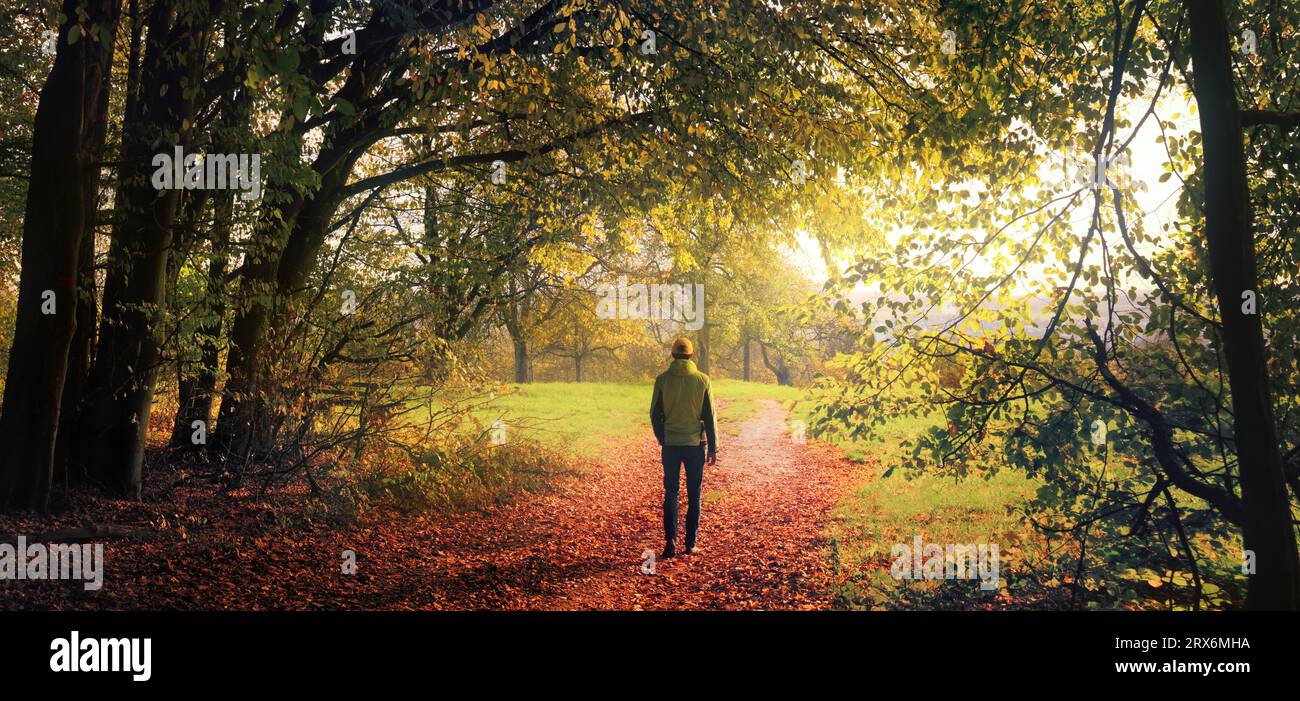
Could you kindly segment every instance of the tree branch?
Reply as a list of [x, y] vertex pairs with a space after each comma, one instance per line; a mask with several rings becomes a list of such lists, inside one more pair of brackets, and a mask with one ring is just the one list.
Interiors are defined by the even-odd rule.
[[1118, 380], [1110, 368], [1104, 343], [1090, 320], [1085, 320], [1087, 332], [1094, 345], [1094, 362], [1104, 380], [1117, 394], [1120, 400], [1129, 412], [1146, 423], [1151, 430], [1152, 446], [1157, 463], [1171, 482], [1185, 492], [1201, 498], [1210, 503], [1232, 523], [1240, 526], [1244, 517], [1242, 504], [1235, 495], [1221, 488], [1199, 480], [1186, 471], [1180, 461], [1173, 443], [1173, 429], [1157, 409]]
[[1254, 126], [1265, 125], [1276, 126], [1286, 131], [1300, 126], [1300, 112], [1282, 112], [1269, 110], [1243, 109], [1240, 113], [1241, 122], [1243, 126]]

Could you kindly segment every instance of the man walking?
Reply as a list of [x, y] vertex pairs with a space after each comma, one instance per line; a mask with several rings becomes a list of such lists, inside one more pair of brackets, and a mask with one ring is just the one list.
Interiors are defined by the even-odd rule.
[[681, 466], [685, 466], [688, 497], [685, 546], [687, 555], [697, 553], [696, 540], [700, 514], [703, 471], [706, 460], [704, 435], [707, 439], [707, 465], [716, 464], [717, 441], [709, 378], [698, 370], [691, 359], [694, 355], [691, 341], [684, 337], [673, 342], [671, 367], [655, 379], [650, 416], [655, 434], [662, 448], [662, 461], [664, 472], [663, 520], [666, 544], [662, 558], [675, 557], [679, 488]]

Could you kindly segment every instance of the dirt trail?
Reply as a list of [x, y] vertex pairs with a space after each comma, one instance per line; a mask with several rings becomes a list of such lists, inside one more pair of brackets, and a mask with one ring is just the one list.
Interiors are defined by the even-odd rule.
[[[602, 456], [604, 464], [591, 466], [590, 473], [557, 493], [537, 496], [490, 512], [423, 522], [419, 539], [439, 547], [405, 567], [423, 570], [432, 608], [583, 609], [782, 609], [823, 608], [829, 605], [822, 588], [827, 557], [819, 535], [830, 509], [849, 487], [855, 467], [828, 446], [812, 443], [796, 445], [786, 424], [786, 411], [775, 401], [760, 401], [760, 412], [739, 426], [739, 435], [722, 437], [719, 464], [706, 468], [699, 544], [704, 552], [657, 562], [654, 576], [642, 573], [643, 553], [662, 549], [661, 507], [662, 492], [659, 448], [649, 433], [638, 445]], [[684, 517], [686, 493], [683, 485], [680, 511]]]

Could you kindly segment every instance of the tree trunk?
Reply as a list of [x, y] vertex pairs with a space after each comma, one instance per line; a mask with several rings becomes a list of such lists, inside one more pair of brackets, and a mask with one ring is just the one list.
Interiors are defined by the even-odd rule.
[[[97, 168], [94, 177], [88, 179], [85, 185], [87, 194], [86, 231], [81, 242], [76, 307], [76, 328], [70, 345], [61, 402], [61, 412], [55, 455], [55, 480], [61, 482], [65, 488], [84, 476], [75, 466], [72, 456], [76, 441], [76, 429], [83, 392], [93, 358], [98, 312], [94, 271], [95, 235], [95, 208], [99, 183]], [[102, 149], [102, 134], [99, 142]]]
[[532, 371], [527, 343], [527, 340], [521, 337], [512, 337], [514, 352], [514, 382], [522, 384], [532, 382]]
[[580, 355], [574, 355], [575, 371], [575, 382], [580, 383], [583, 381], [582, 376], [582, 371], [583, 357]]
[[[231, 328], [227, 365], [228, 379], [220, 411], [214, 452], [222, 453], [235, 471], [261, 448], [264, 437], [260, 428], [267, 423], [262, 381], [266, 371], [268, 339], [279, 321], [278, 304], [300, 291], [329, 232], [329, 227], [344, 197], [343, 190], [361, 153], [384, 131], [363, 119], [329, 135], [327, 142], [320, 149], [311, 168], [321, 177], [318, 189], [306, 197], [294, 186], [283, 192], [264, 193], [263, 202], [280, 202], [262, 219], [269, 224], [256, 235], [259, 248], [256, 262], [245, 265], [241, 280], [241, 296], [250, 301], [237, 312]], [[352, 63], [338, 97], [356, 105], [364, 103], [389, 67], [405, 33], [400, 20], [386, 12], [374, 12], [367, 26], [383, 38], [363, 49]], [[298, 141], [305, 142], [305, 133], [297, 132]]]
[[1251, 578], [1246, 604], [1251, 609], [1295, 609], [1300, 606], [1300, 564], [1279, 445], [1267, 371], [1267, 354], [1261, 317], [1241, 311], [1243, 291], [1259, 292], [1242, 131], [1233, 78], [1227, 20], [1221, 0], [1188, 0], [1194, 90], [1199, 110], [1203, 145], [1205, 234], [1214, 288], [1219, 305], [1235, 425], [1234, 430], [1244, 516], [1243, 533], [1245, 548], [1254, 553], [1257, 570]]
[[[87, 199], [94, 196], [84, 190], [101, 156], [95, 148], [95, 108], [104, 103], [101, 96], [111, 82], [112, 43], [120, 7], [114, 0], [66, 0], [63, 6], [64, 23], [59, 29], [55, 63], [42, 89], [33, 127], [32, 157], [26, 198], [17, 309], [0, 419], [0, 510], [45, 510], [52, 482], [54, 460], [69, 348], [76, 330], [77, 283], [86, 225]], [[83, 21], [93, 22], [107, 31], [106, 44], [97, 37], [82, 36], [80, 41], [68, 43], [68, 31]], [[46, 313], [52, 293], [55, 313]]]
[[763, 363], [774, 375], [779, 385], [784, 386], [791, 386], [791, 373], [789, 368], [780, 355], [776, 355], [775, 362], [770, 359], [766, 344], [760, 343]]
[[[275, 305], [285, 294], [292, 294], [309, 271], [340, 200], [339, 195], [361, 150], [368, 144], [364, 127], [354, 124], [339, 134], [331, 134], [329, 142], [321, 148], [312, 166], [321, 179], [320, 187], [308, 197], [295, 186], [264, 193], [265, 213], [254, 236], [253, 249], [247, 253], [239, 288], [243, 303], [238, 305], [231, 327], [226, 365], [229, 377], [223, 396], [211, 452], [221, 454], [236, 471], [249, 458], [258, 442], [258, 426], [263, 423], [262, 380], [268, 336], [274, 324]], [[363, 48], [349, 68], [347, 81], [338, 96], [354, 105], [363, 103], [380, 77], [379, 72], [404, 33], [393, 26], [387, 13], [375, 12], [366, 27], [387, 38]], [[321, 13], [304, 28], [312, 34], [323, 34], [328, 13]], [[306, 142], [302, 128], [292, 133], [300, 146]]]
[[248, 454], [255, 423], [253, 417], [258, 411], [256, 400], [260, 391], [258, 384], [260, 378], [261, 350], [270, 315], [269, 306], [257, 300], [259, 294], [270, 294], [271, 283], [260, 280], [273, 277], [274, 261], [265, 259], [244, 268], [241, 295], [251, 296], [253, 300], [236, 312], [229, 335], [229, 348], [227, 356], [227, 371], [229, 375], [223, 395], [218, 420], [214, 451], [237, 464]]
[[[259, 263], [245, 267], [242, 282], [242, 293], [256, 300], [271, 296], [271, 304], [253, 300], [237, 314], [232, 325], [227, 363], [229, 378], [218, 421], [220, 450], [235, 470], [263, 448], [267, 421], [262, 380], [267, 371], [266, 348], [272, 330], [279, 321], [277, 314], [280, 303], [298, 292], [311, 270], [340, 201], [339, 193], [350, 174], [355, 158], [350, 156], [322, 177], [321, 188], [310, 198], [293, 200], [282, 212], [282, 221], [292, 222], [287, 244], [282, 251], [267, 250]], [[281, 240], [274, 230], [268, 230], [267, 240], [273, 242]]]
[[[86, 477], [84, 464], [78, 454], [84, 444], [76, 440], [86, 404], [87, 385], [97, 343], [96, 330], [99, 309], [93, 268], [98, 205], [97, 196], [99, 173], [96, 169], [92, 188], [87, 192], [95, 201], [88, 201], [86, 212], [86, 239], [82, 244], [82, 279], [78, 307], [77, 330], [72, 343], [63, 397], [59, 436], [56, 447], [55, 462], [56, 480], [62, 471], [66, 485], [69, 480], [80, 480]], [[123, 89], [124, 115], [135, 112], [139, 93], [140, 59], [143, 25], [140, 19], [137, 0], [128, 0], [126, 19], [130, 27], [126, 65], [126, 81]], [[107, 91], [101, 97], [105, 109], [98, 127], [107, 128]], [[103, 139], [101, 134], [96, 153], [103, 153]]]
[[778, 385], [785, 386], [791, 386], [790, 372], [789, 369], [779, 357], [776, 366], [772, 368], [773, 373], [777, 381]]
[[203, 304], [208, 306], [208, 320], [196, 332], [196, 341], [200, 349], [198, 368], [195, 373], [184, 373], [180, 379], [178, 409], [174, 422], [170, 444], [173, 449], [191, 451], [204, 448], [193, 444], [193, 421], [200, 420], [211, 430], [213, 404], [215, 400], [217, 379], [220, 371], [220, 339], [225, 308], [223, 293], [228, 265], [228, 249], [233, 213], [235, 193], [223, 193], [216, 199], [211, 240], [212, 249]]
[[745, 339], [743, 346], [743, 380], [747, 382], [751, 380], [751, 343], [749, 339]]
[[710, 327], [707, 322], [703, 324], [698, 336], [698, 340], [695, 361], [700, 372], [707, 374], [709, 370], [710, 340]]
[[[528, 341], [525, 334], [524, 325], [527, 321], [529, 305], [527, 303], [529, 292], [520, 289], [514, 276], [510, 276], [507, 281], [507, 303], [501, 306], [501, 319], [511, 339], [514, 353], [514, 382], [520, 384], [532, 382], [532, 372], [529, 354]], [[433, 222], [426, 213], [426, 231], [431, 231]], [[430, 201], [429, 189], [426, 187], [426, 202]]]
[[181, 198], [181, 189], [156, 190], [152, 182], [154, 153], [171, 151], [176, 144], [189, 151], [186, 133], [173, 140], [178, 125], [193, 119], [194, 93], [186, 87], [197, 85], [203, 68], [207, 34], [204, 18], [190, 12], [186, 3], [158, 2], [151, 11], [137, 112], [125, 115], [123, 129], [123, 163], [116, 205], [120, 217], [114, 229], [104, 296], [104, 322], [88, 387], [94, 393], [84, 419], [82, 463], [109, 494], [136, 499], [140, 493], [145, 446], [157, 375], [159, 353], [157, 321], [165, 301], [168, 257]]
[[[86, 168], [83, 184], [83, 204], [84, 233], [80, 245], [76, 308], [76, 329], [70, 346], [61, 401], [59, 431], [56, 441], [54, 468], [56, 481], [60, 481], [65, 489], [85, 475], [73, 465], [72, 457], [76, 439], [76, 428], [80, 413], [83, 392], [93, 357], [98, 317], [98, 304], [94, 271], [95, 239], [99, 207], [100, 169], [97, 165]], [[107, 126], [110, 84], [100, 91], [89, 125], [92, 154], [103, 154]]]

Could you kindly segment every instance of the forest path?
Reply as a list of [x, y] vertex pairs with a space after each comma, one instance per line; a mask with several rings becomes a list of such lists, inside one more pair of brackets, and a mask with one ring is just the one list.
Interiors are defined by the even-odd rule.
[[[706, 466], [698, 553], [655, 562], [655, 574], [642, 573], [643, 552], [662, 550], [660, 450], [648, 426], [637, 441], [615, 443], [576, 476], [558, 478], [551, 491], [524, 496], [507, 505], [452, 515], [371, 510], [350, 526], [339, 528], [287, 518], [271, 502], [249, 497], [230, 499], [201, 486], [177, 487], [142, 501], [120, 501], [91, 497], [79, 508], [53, 518], [0, 518], [0, 533], [39, 533], [84, 526], [83, 521], [121, 524], [145, 532], [147, 537], [107, 540], [102, 591], [85, 591], [81, 582], [3, 582], [0, 609], [242, 610], [323, 609], [607, 609], [828, 609], [829, 562], [821, 534], [835, 504], [852, 488], [863, 466], [847, 461], [836, 448], [819, 443], [795, 444], [786, 425], [787, 411], [776, 401], [760, 400], [756, 415], [724, 427], [718, 465]], [[680, 513], [684, 521], [686, 490], [682, 487]], [[353, 556], [356, 571], [344, 571]]]
[[[405, 566], [421, 573], [421, 588], [433, 598], [424, 605], [434, 608], [473, 609], [805, 609], [830, 607], [825, 585], [828, 563], [821, 532], [832, 508], [844, 494], [858, 468], [832, 447], [817, 443], [795, 444], [787, 425], [787, 411], [776, 401], [762, 400], [757, 414], [740, 424], [737, 436], [722, 436], [718, 465], [705, 467], [699, 553], [658, 561], [662, 545], [662, 472], [659, 447], [649, 432], [635, 445], [618, 447], [556, 492], [532, 496], [491, 511], [428, 519], [422, 523], [417, 537], [437, 548]], [[655, 574], [643, 573], [646, 550], [655, 552]], [[679, 539], [684, 532], [686, 489], [681, 488]]]

